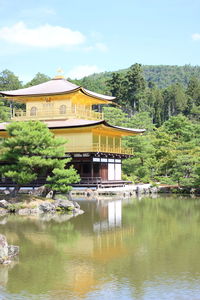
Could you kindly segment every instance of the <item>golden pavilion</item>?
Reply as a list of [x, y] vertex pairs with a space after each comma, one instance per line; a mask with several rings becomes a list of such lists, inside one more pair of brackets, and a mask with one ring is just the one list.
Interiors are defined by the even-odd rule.
[[[132, 149], [123, 147], [122, 144], [122, 136], [138, 135], [146, 131], [142, 129], [135, 129], [113, 126], [104, 120], [103, 112], [100, 112], [102, 105], [112, 104], [116, 97], [108, 96], [96, 93], [74, 84], [68, 81], [61, 76], [56, 76], [55, 78], [47, 82], [26, 88], [8, 91], [1, 91], [0, 94], [8, 100], [25, 104], [25, 110], [12, 108], [12, 115], [11, 119], [14, 121], [39, 120], [45, 122], [54, 135], [66, 138], [66, 157], [72, 157], [72, 163], [80, 175], [82, 184], [90, 186], [99, 182], [116, 183], [121, 181], [121, 167], [122, 159], [127, 158], [133, 155]], [[7, 137], [6, 128], [7, 123], [0, 123], [0, 137]]]

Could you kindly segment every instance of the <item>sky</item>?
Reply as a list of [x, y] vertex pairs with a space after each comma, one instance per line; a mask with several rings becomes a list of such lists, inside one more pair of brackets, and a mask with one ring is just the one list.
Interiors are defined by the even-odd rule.
[[4, 0], [0, 0], [0, 72], [7, 69], [13, 72], [25, 83], [31, 80], [39, 71], [53, 78], [61, 67], [65, 76], [78, 79], [91, 74], [106, 71], [115, 71], [129, 67], [135, 63], [140, 63], [146, 65], [183, 65], [188, 64], [200, 66], [200, 0], [80, 0]]

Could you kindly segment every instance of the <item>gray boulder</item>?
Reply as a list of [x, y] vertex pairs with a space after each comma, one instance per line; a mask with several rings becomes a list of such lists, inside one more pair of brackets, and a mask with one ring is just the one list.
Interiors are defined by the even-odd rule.
[[46, 196], [46, 198], [52, 199], [54, 194], [53, 191], [50, 191]]
[[7, 241], [5, 236], [0, 234], [0, 263], [2, 264], [6, 264], [11, 263], [11, 259], [17, 255], [19, 254], [19, 247], [17, 246], [12, 245], [8, 245]]
[[56, 208], [55, 205], [50, 202], [44, 201], [46, 202], [41, 203], [39, 206], [39, 211], [43, 213], [55, 212]]
[[0, 208], [3, 208], [7, 209], [9, 205], [9, 202], [3, 199], [4, 200], [0, 200]]
[[60, 208], [62, 210], [67, 211], [74, 210], [75, 207], [73, 203], [70, 201], [66, 199], [67, 200], [56, 200], [55, 203], [56, 208]]
[[11, 193], [9, 189], [6, 189], [2, 192], [6, 195], [9, 195]]
[[32, 194], [36, 196], [40, 196], [45, 197], [49, 191], [49, 189], [48, 188], [44, 186], [41, 186], [37, 188], [32, 191]]
[[150, 193], [158, 193], [158, 188], [156, 187], [151, 187], [150, 189]]

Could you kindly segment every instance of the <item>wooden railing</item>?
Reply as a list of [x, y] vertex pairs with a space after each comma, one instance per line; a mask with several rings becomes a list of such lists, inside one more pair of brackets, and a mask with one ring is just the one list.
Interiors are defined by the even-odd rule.
[[100, 177], [81, 177], [81, 179], [79, 183], [77, 184], [101, 184], [102, 180], [102, 178]]
[[84, 108], [74, 105], [74, 106], [70, 108], [66, 108], [62, 113], [59, 109], [49, 109], [39, 110], [37, 109], [34, 114], [29, 111], [23, 110], [13, 110], [12, 119], [16, 121], [35, 120], [39, 120], [68, 119], [76, 118], [80, 119], [95, 120], [101, 120], [104, 118], [103, 113], [93, 111], [93, 110], [84, 109]]
[[86, 152], [98, 152], [111, 153], [120, 154], [133, 155], [133, 149], [131, 148], [115, 146], [112, 146], [96, 143], [93, 144], [88, 146], [74, 146], [66, 145], [66, 151], [67, 153], [71, 153], [75, 152], [76, 153], [81, 152], [79, 153]]

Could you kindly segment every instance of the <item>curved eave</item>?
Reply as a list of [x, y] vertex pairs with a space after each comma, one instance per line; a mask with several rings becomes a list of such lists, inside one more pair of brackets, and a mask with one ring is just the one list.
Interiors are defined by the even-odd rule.
[[88, 90], [82, 87], [81, 86], [81, 91], [86, 95], [91, 97], [94, 98], [105, 101], [111, 102], [117, 98], [115, 97], [109, 96], [96, 93]]
[[112, 125], [108, 123], [104, 120], [103, 123], [104, 121], [103, 125], [106, 125], [104, 126], [109, 127], [119, 131], [123, 131], [124, 133], [128, 133], [128, 135], [135, 135], [144, 133], [147, 130], [143, 129], [136, 129], [121, 127]]
[[[142, 134], [143, 133], [147, 130], [145, 129], [136, 129], [121, 127], [117, 126], [113, 126], [115, 129], [124, 130], [125, 131], [134, 132], [138, 134]], [[113, 125], [109, 125], [111, 126]]]

